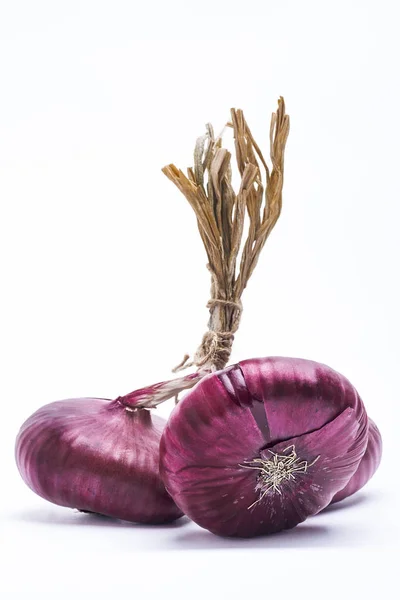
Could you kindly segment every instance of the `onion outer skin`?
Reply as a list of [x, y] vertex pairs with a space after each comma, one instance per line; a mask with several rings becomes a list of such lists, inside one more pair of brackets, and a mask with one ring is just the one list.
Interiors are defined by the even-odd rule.
[[361, 489], [372, 477], [380, 465], [382, 453], [382, 439], [378, 428], [373, 420], [369, 417], [368, 422], [368, 443], [364, 454], [356, 471], [344, 488], [335, 494], [331, 503], [336, 503], [352, 495]]
[[[368, 442], [368, 423], [365, 408], [355, 389], [345, 377], [324, 365], [309, 360], [276, 357], [244, 361], [208, 376], [198, 383], [175, 408], [162, 435], [160, 449], [160, 471], [167, 489], [179, 507], [196, 523], [218, 535], [245, 537], [274, 533], [294, 526], [326, 507], [338, 491], [345, 487], [359, 466]], [[271, 490], [260, 500], [260, 492], [256, 491], [260, 472], [249, 467], [256, 458], [266, 460], [275, 454], [280, 456], [292, 444], [299, 458], [311, 465], [307, 472], [296, 474], [296, 481], [283, 481], [279, 492]]]
[[168, 523], [183, 515], [166, 491], [159, 474], [159, 441], [166, 421], [144, 409], [129, 411], [117, 401], [94, 398], [79, 398], [54, 402], [39, 409], [23, 424], [17, 437], [15, 452], [17, 465], [24, 482], [38, 495], [55, 504], [134, 522], [154, 524]]

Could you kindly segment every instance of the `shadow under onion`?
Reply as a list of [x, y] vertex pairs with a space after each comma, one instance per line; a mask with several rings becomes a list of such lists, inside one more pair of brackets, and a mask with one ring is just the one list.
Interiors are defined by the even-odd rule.
[[69, 511], [65, 511], [58, 513], [59, 511], [38, 509], [23, 511], [14, 515], [16, 520], [33, 524], [44, 524], [52, 526], [72, 526], [120, 528], [153, 530], [176, 529], [181, 527], [190, 522], [189, 518], [184, 516], [172, 522], [164, 524], [150, 524], [134, 523], [113, 518], [98, 514], [84, 512], [72, 509]]

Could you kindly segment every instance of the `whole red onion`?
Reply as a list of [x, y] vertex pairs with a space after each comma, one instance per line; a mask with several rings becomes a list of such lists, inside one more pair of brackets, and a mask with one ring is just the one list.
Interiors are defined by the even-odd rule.
[[183, 515], [166, 492], [159, 473], [159, 440], [166, 422], [146, 409], [130, 410], [123, 405], [123, 398], [113, 401], [95, 398], [81, 398], [54, 402], [39, 409], [22, 425], [16, 441], [16, 461], [22, 477], [29, 487], [40, 496], [56, 504], [140, 523], [166, 523]]
[[205, 377], [175, 408], [162, 435], [160, 449], [161, 474], [167, 489], [179, 507], [198, 524], [219, 535], [246, 537], [276, 532], [296, 525], [326, 507], [337, 493], [347, 485], [359, 466], [366, 449], [368, 440], [368, 420], [364, 406], [357, 392], [347, 379], [327, 366], [308, 360], [274, 357], [261, 359], [246, 360]]

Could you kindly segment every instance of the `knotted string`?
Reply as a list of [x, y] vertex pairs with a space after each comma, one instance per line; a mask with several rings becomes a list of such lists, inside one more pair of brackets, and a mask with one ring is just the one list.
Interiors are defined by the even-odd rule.
[[243, 310], [241, 301], [226, 300], [218, 298], [213, 298], [208, 301], [207, 306], [210, 310], [211, 315], [216, 306], [220, 306], [233, 309], [230, 321], [231, 321], [229, 330], [223, 331], [219, 331], [211, 329], [204, 334], [200, 345], [195, 353], [192, 361], [188, 362], [190, 357], [187, 353], [182, 360], [172, 371], [176, 373], [194, 366], [198, 368], [207, 368], [211, 371], [219, 370], [225, 367], [229, 360], [234, 339], [234, 334], [239, 327], [242, 311]]

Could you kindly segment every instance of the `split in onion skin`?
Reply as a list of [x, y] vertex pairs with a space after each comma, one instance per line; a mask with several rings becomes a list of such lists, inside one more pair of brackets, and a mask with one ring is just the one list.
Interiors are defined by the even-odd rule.
[[335, 494], [331, 502], [334, 503], [341, 501], [359, 491], [372, 477], [378, 468], [381, 461], [382, 451], [382, 440], [381, 435], [376, 425], [370, 417], [368, 420], [368, 443], [364, 454], [356, 471], [344, 488]]
[[113, 401], [95, 398], [80, 398], [54, 402], [39, 409], [22, 425], [16, 441], [16, 461], [23, 480], [38, 495], [55, 504], [134, 522], [152, 524], [168, 523], [183, 515], [167, 493], [159, 473], [159, 441], [166, 421], [145, 409], [129, 410], [118, 399]]
[[[368, 418], [363, 404], [357, 392], [347, 379], [327, 366], [309, 360], [277, 357], [247, 360], [207, 376], [197, 384], [175, 408], [161, 437], [160, 452], [160, 471], [167, 490], [183, 512], [199, 525], [218, 535], [248, 537], [273, 533], [293, 527], [327, 506], [338, 492], [346, 486], [356, 471], [366, 450], [368, 439]], [[273, 478], [262, 479], [274, 461], [289, 475], [273, 487]]]

